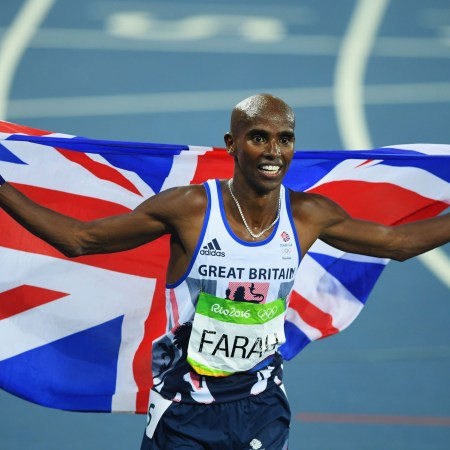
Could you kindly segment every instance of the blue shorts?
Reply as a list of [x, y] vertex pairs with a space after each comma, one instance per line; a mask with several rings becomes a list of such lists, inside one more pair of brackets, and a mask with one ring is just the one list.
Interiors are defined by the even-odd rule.
[[151, 440], [145, 433], [141, 446], [141, 450], [260, 450], [284, 450], [288, 448], [288, 437], [291, 417], [289, 405], [285, 393], [277, 386], [258, 395], [231, 402], [225, 403], [201, 404], [171, 403], [158, 422]]

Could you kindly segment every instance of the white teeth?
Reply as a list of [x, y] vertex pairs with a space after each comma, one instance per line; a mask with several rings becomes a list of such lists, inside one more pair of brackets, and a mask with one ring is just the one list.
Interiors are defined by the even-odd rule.
[[265, 171], [276, 172], [279, 170], [279, 166], [269, 165], [265, 165], [260, 168]]

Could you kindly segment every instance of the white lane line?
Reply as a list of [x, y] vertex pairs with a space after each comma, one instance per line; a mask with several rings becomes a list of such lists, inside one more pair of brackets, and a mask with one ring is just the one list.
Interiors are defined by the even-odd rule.
[[6, 119], [8, 98], [15, 72], [21, 58], [33, 36], [49, 10], [52, 6], [55, 0], [27, 0], [23, 5], [11, 25], [7, 30], [3, 37], [0, 48], [0, 119]]
[[[133, 39], [108, 35], [105, 30], [49, 28], [40, 28], [30, 44], [30, 48], [43, 49], [64, 49], [69, 51], [78, 50], [103, 51], [162, 52], [190, 53], [259, 54], [325, 56], [335, 56], [339, 48], [340, 40], [339, 36], [325, 35], [286, 35], [278, 42], [251, 42], [242, 38], [218, 37], [196, 41], [184, 41], [162, 42], [157, 40]], [[375, 44], [372, 53], [375, 57], [402, 58], [443, 59], [450, 59], [450, 46], [446, 40], [435, 38], [392, 37], [380, 37]], [[4, 33], [4, 29], [0, 27], [0, 36]]]
[[340, 49], [338, 55], [335, 73], [335, 101], [338, 126], [345, 149], [371, 148], [372, 144], [367, 126], [364, 110], [364, 101], [363, 88], [365, 72], [369, 56], [375, 41], [377, 31], [389, 0], [359, 0], [356, 7]]
[[[330, 107], [334, 105], [332, 87], [290, 88], [275, 88], [271, 87], [262, 89], [230, 90], [223, 90], [192, 92], [187, 91], [159, 93], [124, 94], [23, 99], [9, 100], [8, 116], [10, 120], [20, 120], [26, 118], [68, 117], [125, 115], [130, 114], [148, 114], [213, 111], [228, 111], [231, 104], [257, 91], [270, 92], [286, 100], [294, 108]], [[450, 83], [413, 83], [409, 84], [394, 84], [368, 85], [365, 89], [365, 105], [391, 105], [437, 103], [450, 103]]]
[[[71, 97], [14, 100], [10, 104], [9, 117], [16, 119], [27, 117], [60, 117], [110, 115], [188, 112], [229, 110], [230, 106], [245, 97], [255, 93], [255, 89], [247, 89], [243, 90], [186, 91], [178, 92], [152, 93]], [[317, 88], [279, 89], [257, 89], [262, 92], [270, 92], [289, 101], [291, 105], [325, 106], [332, 106], [332, 87], [319, 87]]]
[[[374, 45], [376, 34], [389, 0], [359, 0], [340, 50], [338, 56], [335, 74], [335, 103], [338, 126], [344, 147], [348, 149], [369, 148], [373, 147], [364, 111], [364, 96], [363, 92], [364, 76], [370, 53]], [[450, 288], [450, 259], [443, 250], [439, 248], [418, 257], [423, 264], [446, 286]]]
[[442, 281], [442, 283], [450, 289], [450, 258], [443, 250], [439, 249], [435, 249], [431, 251], [421, 255], [419, 257], [421, 261], [436, 277]]

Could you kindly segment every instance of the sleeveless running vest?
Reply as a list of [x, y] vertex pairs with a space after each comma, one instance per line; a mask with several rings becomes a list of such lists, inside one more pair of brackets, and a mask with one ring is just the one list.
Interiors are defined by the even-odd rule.
[[264, 241], [248, 242], [236, 236], [229, 226], [225, 214], [219, 180], [209, 180], [205, 185], [208, 201], [201, 234], [187, 271], [177, 283], [166, 285], [166, 300], [168, 316], [167, 333], [153, 343], [152, 354], [153, 388], [168, 400], [192, 403], [206, 403], [232, 401], [257, 394], [274, 385], [280, 385], [282, 381], [282, 358], [277, 349], [285, 341], [283, 326], [286, 307], [301, 258], [298, 239], [291, 213], [288, 190], [281, 186], [281, 204], [280, 217], [269, 236]]

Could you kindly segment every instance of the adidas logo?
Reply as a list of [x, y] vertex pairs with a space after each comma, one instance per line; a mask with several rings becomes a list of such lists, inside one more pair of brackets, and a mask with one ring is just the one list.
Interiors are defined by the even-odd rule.
[[200, 251], [201, 256], [202, 255], [207, 255], [212, 256], [225, 257], [225, 252], [221, 251], [221, 250], [220, 246], [216, 238], [214, 238], [214, 239], [204, 246], [202, 248]]

